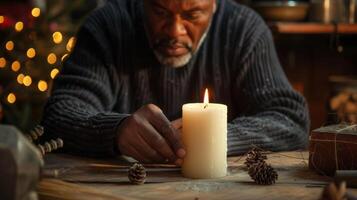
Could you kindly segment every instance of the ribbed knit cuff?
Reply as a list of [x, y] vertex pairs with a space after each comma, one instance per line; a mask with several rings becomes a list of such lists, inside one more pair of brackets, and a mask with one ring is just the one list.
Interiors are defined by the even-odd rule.
[[119, 154], [120, 153], [118, 149], [117, 142], [117, 131], [118, 127], [123, 120], [129, 116], [131, 115], [129, 114], [123, 114], [117, 113], [110, 112], [106, 113], [100, 113], [96, 115], [91, 118], [92, 126], [98, 131], [98, 135], [100, 135], [100, 137], [98, 137], [98, 141], [104, 149], [101, 149], [101, 152], [106, 152], [104, 153], [110, 155], [114, 156]]

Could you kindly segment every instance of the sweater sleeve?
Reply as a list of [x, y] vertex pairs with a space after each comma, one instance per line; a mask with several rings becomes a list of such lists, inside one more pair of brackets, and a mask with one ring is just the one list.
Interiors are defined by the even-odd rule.
[[62, 70], [55, 80], [51, 95], [44, 109], [44, 113], [42, 124], [45, 128], [46, 134], [52, 137], [61, 137], [64, 141], [64, 151], [75, 154], [91, 156], [108, 156], [117, 154], [115, 141], [117, 125], [128, 115], [123, 113], [111, 112], [115, 104], [119, 88], [119, 82], [113, 62], [112, 55], [111, 43], [106, 35], [108, 34], [104, 26], [101, 21], [101, 16], [97, 15], [87, 20], [77, 35], [77, 41], [74, 49], [71, 55], [65, 62]]
[[247, 45], [246, 54], [239, 64], [239, 71], [234, 79], [233, 93], [239, 93], [234, 100], [241, 108], [239, 116], [231, 121], [228, 125], [228, 155], [235, 155], [244, 153], [254, 145], [266, 150], [275, 151], [295, 150], [306, 147], [308, 139], [308, 132], [310, 123], [305, 99], [298, 93], [292, 89], [280, 65], [273, 42], [271, 33], [267, 26], [263, 22], [258, 31], [251, 31], [255, 34], [259, 33], [259, 35], [251, 36], [251, 40], [246, 41], [251, 43]]

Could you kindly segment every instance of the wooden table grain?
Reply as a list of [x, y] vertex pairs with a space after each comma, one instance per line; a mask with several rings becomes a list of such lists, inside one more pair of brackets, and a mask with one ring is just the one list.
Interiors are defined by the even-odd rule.
[[[221, 200], [226, 199], [287, 199], [291, 200], [296, 199], [318, 199], [324, 186], [333, 179], [329, 177], [319, 175], [308, 168], [308, 152], [284, 152], [268, 154], [268, 158], [267, 162], [273, 166], [278, 172], [279, 176], [276, 184], [268, 186], [258, 185], [253, 182], [248, 175], [244, 165], [245, 157], [232, 157], [228, 158], [229, 173], [226, 177], [215, 179], [190, 179], [182, 177], [179, 168], [171, 165], [146, 165], [148, 172], [147, 182], [143, 185], [133, 185], [128, 182], [127, 171], [129, 164], [120, 159], [91, 159], [60, 154], [50, 154], [45, 157], [45, 170], [48, 174], [55, 171], [58, 175], [57, 178], [64, 181], [87, 186], [124, 199], [170, 199], [174, 200], [185, 199], [217, 199]], [[357, 189], [348, 188], [348, 192], [357, 196]]]

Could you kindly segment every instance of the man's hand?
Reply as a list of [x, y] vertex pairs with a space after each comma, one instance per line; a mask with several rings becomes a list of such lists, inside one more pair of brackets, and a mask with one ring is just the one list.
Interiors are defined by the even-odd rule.
[[178, 165], [182, 165], [182, 159], [185, 155], [185, 151], [181, 142], [179, 130], [175, 128], [176, 123], [171, 123], [165, 116], [160, 108], [152, 104], [150, 104], [142, 107], [122, 122], [118, 129], [118, 144], [120, 152], [124, 155], [132, 157], [141, 162], [150, 163], [154, 162], [159, 163], [170, 162]]
[[180, 134], [182, 130], [182, 118], [178, 118], [180, 119], [177, 119], [171, 122], [172, 126], [177, 130], [178, 130]]

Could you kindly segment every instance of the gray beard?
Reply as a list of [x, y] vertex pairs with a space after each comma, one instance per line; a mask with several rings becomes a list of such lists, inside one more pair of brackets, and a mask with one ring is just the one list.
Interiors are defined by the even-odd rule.
[[196, 52], [198, 52], [202, 44], [205, 40], [210, 27], [209, 25], [208, 27], [202, 36], [195, 51], [190, 51], [187, 53], [181, 56], [175, 57], [174, 56], [170, 57], [162, 55], [159, 51], [155, 50], [154, 49], [154, 53], [160, 64], [166, 67], [170, 67], [177, 68], [185, 66], [191, 59]]

